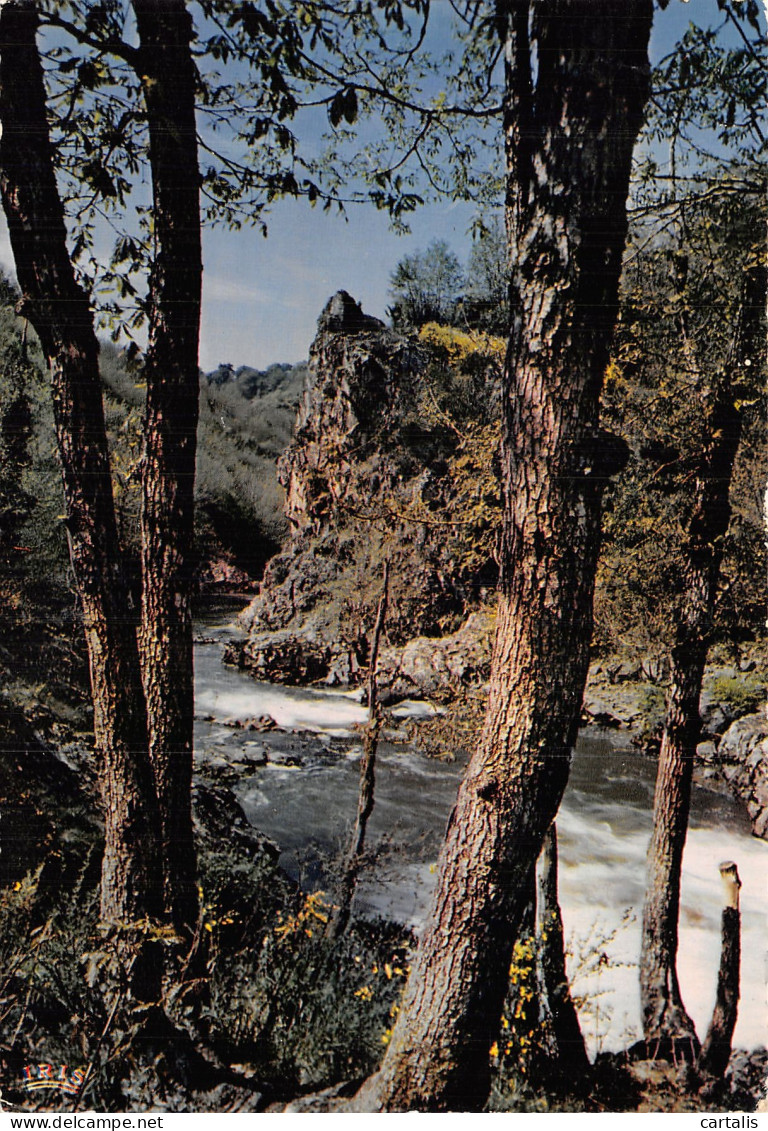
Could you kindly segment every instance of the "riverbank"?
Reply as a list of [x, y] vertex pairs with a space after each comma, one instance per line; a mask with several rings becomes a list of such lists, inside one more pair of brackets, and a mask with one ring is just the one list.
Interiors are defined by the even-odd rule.
[[[494, 617], [487, 611], [473, 614], [457, 632], [442, 638], [417, 637], [399, 648], [383, 647], [380, 665], [380, 700], [391, 711], [400, 702], [431, 704], [437, 709], [413, 710], [411, 719], [401, 719], [395, 728], [404, 741], [432, 757], [447, 759], [466, 756], [472, 748], [483, 719]], [[737, 662], [717, 655], [705, 670], [702, 694], [702, 729], [695, 772], [698, 783], [711, 789], [731, 792], [747, 808], [757, 837], [768, 834], [768, 718], [765, 713], [764, 646], [743, 646]], [[582, 709], [583, 733], [609, 733], [613, 746], [653, 757], [658, 755], [665, 703], [666, 661], [659, 657], [633, 661], [615, 657], [591, 663]], [[288, 632], [250, 634], [248, 609], [236, 621], [221, 630], [225, 661], [257, 678], [290, 687], [326, 688], [335, 664], [329, 662], [321, 679], [310, 679], [310, 667], [300, 658], [302, 638]], [[364, 672], [355, 673], [349, 695], [363, 695]]]
[[[205, 927], [211, 946], [212, 1025], [224, 1063], [247, 1067], [248, 1084], [226, 1092], [174, 1087], [160, 1097], [149, 1077], [129, 1074], [118, 1083], [107, 1046], [99, 1056], [91, 1102], [163, 1110], [260, 1110], [375, 1066], [405, 972], [412, 935], [422, 924], [435, 878], [434, 865], [463, 767], [461, 752], [451, 761], [424, 756], [412, 747], [413, 734], [444, 716], [428, 715], [425, 702], [392, 704], [395, 713], [380, 752], [376, 802], [352, 935], [330, 950], [321, 937], [329, 883], [356, 806], [360, 724], [367, 715], [358, 692], [261, 686], [246, 674], [221, 663], [222, 647], [235, 629], [209, 620], [199, 625], [196, 653], [198, 707], [194, 797]], [[33, 1058], [78, 1063], [77, 1041], [97, 1041], [105, 1020], [83, 994], [79, 955], [92, 951], [98, 937], [97, 892], [100, 827], [89, 743], [73, 738], [50, 749], [29, 730], [23, 760], [10, 733], [4, 754], [4, 833], [19, 829], [18, 853], [5, 838], [2, 862], [9, 870], [0, 908], [0, 922], [18, 970], [17, 1000], [36, 1003], [26, 1022], [19, 1011], [9, 1016], [20, 1046]], [[562, 903], [573, 983], [596, 1072], [616, 1074], [612, 1091], [580, 1097], [588, 1110], [619, 1110], [647, 1103], [706, 1110], [704, 1100], [684, 1098], [668, 1080], [648, 1080], [641, 1090], [624, 1091], [623, 1052], [638, 1032], [635, 1012], [637, 933], [654, 761], [613, 743], [617, 731], [589, 726], [582, 735], [560, 821]], [[725, 854], [738, 861], [744, 885], [744, 978], [738, 1046], [749, 1051], [766, 1042], [755, 1005], [762, 997], [764, 845], [750, 836], [743, 814], [728, 798], [709, 789], [696, 789], [685, 868], [681, 922], [681, 978], [697, 1025], [706, 1025], [717, 968], [718, 862]], [[740, 1109], [757, 1097], [760, 1055], [741, 1051], [716, 1110]], [[10, 1085], [3, 1094], [29, 1111], [28, 1098]], [[57, 986], [46, 982], [46, 963], [59, 972]], [[56, 932], [38, 932], [39, 924], [56, 920]], [[234, 602], [226, 601], [223, 622], [237, 610]]]
[[[329, 688], [291, 688], [260, 683], [238, 669], [218, 664], [227, 629], [219, 642], [197, 645], [199, 726], [198, 758], [201, 769], [228, 783], [251, 823], [281, 847], [280, 863], [288, 873], [305, 884], [323, 886], [342, 847], [356, 808], [360, 726], [367, 716], [357, 694]], [[610, 953], [610, 976], [605, 967], [586, 972], [578, 992], [600, 1004], [585, 1026], [591, 1050], [626, 1047], [626, 1029], [637, 1038], [637, 1021], [623, 1004], [635, 998], [639, 921], [655, 774], [654, 759], [642, 756], [625, 732], [589, 725], [582, 730], [560, 819], [562, 909], [572, 936], [574, 961], [587, 962], [586, 954]], [[434, 881], [434, 866], [467, 754], [454, 748], [452, 760], [426, 756], [413, 741], [415, 733], [445, 725], [449, 715], [427, 714], [427, 705], [399, 704], [380, 750], [375, 808], [370, 827], [371, 858], [357, 900], [358, 915], [387, 918], [419, 930]], [[761, 994], [764, 915], [761, 895], [768, 848], [752, 837], [745, 809], [702, 771], [697, 775], [686, 861], [681, 928], [681, 969], [698, 1023], [706, 1027], [718, 960], [719, 932], [719, 860], [729, 856], [738, 859], [745, 882], [745, 906], [745, 951], [745, 983]], [[762, 1015], [737, 1038], [748, 1048], [765, 1042], [768, 1038]]]

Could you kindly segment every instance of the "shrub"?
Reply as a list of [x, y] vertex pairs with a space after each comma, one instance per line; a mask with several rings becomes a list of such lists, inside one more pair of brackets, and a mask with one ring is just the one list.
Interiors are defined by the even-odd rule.
[[722, 707], [727, 714], [733, 717], [738, 717], [758, 711], [765, 701], [766, 695], [765, 685], [757, 677], [721, 675], [713, 678], [708, 686], [708, 693], [712, 701]]

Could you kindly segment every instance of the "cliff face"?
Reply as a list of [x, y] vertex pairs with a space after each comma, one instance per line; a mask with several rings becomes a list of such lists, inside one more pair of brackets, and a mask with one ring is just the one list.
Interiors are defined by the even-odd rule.
[[481, 588], [494, 585], [494, 563], [481, 554], [468, 567], [457, 547], [458, 524], [446, 521], [455, 491], [448, 464], [461, 443], [456, 431], [424, 409], [432, 394], [426, 387], [429, 352], [418, 339], [398, 334], [365, 313], [345, 291], [332, 296], [320, 318], [293, 440], [279, 462], [279, 478], [286, 491], [286, 513], [291, 532], [283, 551], [269, 562], [259, 594], [243, 617], [250, 636], [237, 660], [260, 678], [289, 682], [354, 682], [367, 661], [368, 640], [380, 593], [383, 563], [390, 560], [390, 609], [386, 627], [387, 643], [397, 649], [416, 636], [436, 637], [455, 630], [475, 602]]
[[382, 485], [370, 463], [379, 452], [387, 434], [395, 427], [399, 400], [413, 382], [419, 359], [411, 342], [387, 329], [382, 321], [366, 315], [346, 292], [340, 291], [330, 299], [319, 320], [317, 336], [311, 348], [309, 377], [299, 406], [294, 439], [279, 463], [279, 480], [286, 489], [286, 514], [295, 538], [324, 533], [343, 516], [344, 508], [353, 507], [363, 481], [373, 477], [369, 487], [375, 493]]

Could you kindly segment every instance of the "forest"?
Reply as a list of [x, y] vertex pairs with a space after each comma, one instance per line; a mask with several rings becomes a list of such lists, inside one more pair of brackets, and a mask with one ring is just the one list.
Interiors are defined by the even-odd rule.
[[[766, 15], [756, 0], [697, 0], [661, 47], [658, 29], [682, 0], [5, 0], [0, 7], [0, 185], [9, 251], [0, 279], [0, 1103], [1, 1111], [200, 1112], [749, 1112], [765, 1109], [767, 1060], [762, 962], [768, 795], [765, 487], [766, 483]], [[270, 240], [270, 217], [289, 201], [324, 214], [374, 210], [419, 239], [422, 210], [436, 200], [472, 207], [472, 242], [463, 263], [447, 232], [385, 265], [390, 306], [376, 318], [346, 289], [327, 295], [303, 363], [200, 367], [208, 233], [236, 241], [251, 226]], [[267, 310], [250, 311], [255, 340]]]

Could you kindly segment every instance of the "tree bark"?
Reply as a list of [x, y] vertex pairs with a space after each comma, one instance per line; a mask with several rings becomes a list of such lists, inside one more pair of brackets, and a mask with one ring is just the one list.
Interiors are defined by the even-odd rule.
[[[648, 90], [647, 46], [652, 18], [652, 0], [552, 0], [547, 4], [497, 0], [498, 23], [506, 45], [507, 220], [511, 251], [510, 307], [513, 317], [504, 375], [502, 461], [504, 521], [498, 620], [486, 720], [448, 827], [431, 915], [422, 937], [397, 1022], [380, 1071], [363, 1087], [355, 1103], [360, 1110], [480, 1110], [490, 1087], [489, 1048], [498, 1029], [512, 947], [527, 894], [527, 880], [565, 789], [587, 671], [602, 485], [626, 460], [624, 447], [598, 431], [599, 396], [616, 316], [618, 283], [626, 231], [625, 206], [632, 152]], [[529, 38], [536, 47], [535, 89]]]
[[701, 1052], [698, 1067], [702, 1074], [711, 1078], [720, 1079], [724, 1076], [731, 1054], [733, 1032], [737, 1021], [740, 983], [740, 931], [739, 889], [741, 885], [736, 864], [725, 861], [720, 867], [726, 898], [722, 914], [721, 941], [721, 954], [715, 1005], [712, 1018]]
[[548, 833], [541, 853], [538, 889], [538, 916], [543, 990], [551, 1018], [551, 1029], [554, 1047], [552, 1052], [556, 1062], [566, 1076], [574, 1080], [588, 1071], [589, 1061], [575, 1006], [571, 996], [565, 961], [565, 949], [562, 916], [558, 899], [558, 852], [556, 827], [553, 823]]
[[705, 440], [697, 471], [685, 553], [685, 589], [671, 657], [671, 673], [654, 800], [654, 824], [648, 852], [648, 878], [643, 915], [640, 982], [644, 1036], [656, 1053], [675, 1056], [678, 1050], [695, 1057], [699, 1040], [682, 1001], [676, 967], [681, 866], [687, 830], [694, 759], [701, 728], [699, 705], [703, 673], [711, 635], [724, 540], [730, 520], [729, 488], [740, 435], [740, 417], [734, 405], [731, 371], [743, 362], [746, 343], [751, 339], [758, 305], [754, 272], [745, 279], [745, 295], [734, 354], [725, 370], [717, 374], [703, 409]]
[[192, 18], [183, 0], [133, 0], [139, 38], [138, 58], [149, 129], [156, 251], [149, 282], [149, 337], [145, 363], [147, 396], [142, 484], [142, 597], [140, 647], [148, 716], [150, 749], [160, 807], [166, 887], [166, 905], [177, 931], [191, 937], [199, 912], [191, 805], [194, 688], [191, 609], [195, 463], [199, 397], [198, 351], [202, 271], [195, 96], [195, 70], [190, 50]]
[[[162, 914], [162, 884], [156, 831], [158, 823], [134, 623], [122, 571], [114, 509], [98, 361], [99, 349], [87, 296], [77, 282], [67, 250], [64, 215], [56, 183], [47, 121], [43, 74], [36, 42], [38, 19], [34, 3], [10, 0], [0, 7], [0, 185], [25, 313], [39, 336], [51, 374], [58, 446], [62, 471], [72, 563], [80, 594], [90, 665], [96, 747], [102, 765], [101, 782], [105, 822], [105, 842], [101, 890], [101, 916], [107, 923], [125, 925]], [[144, 996], [157, 996], [150, 984]]]

